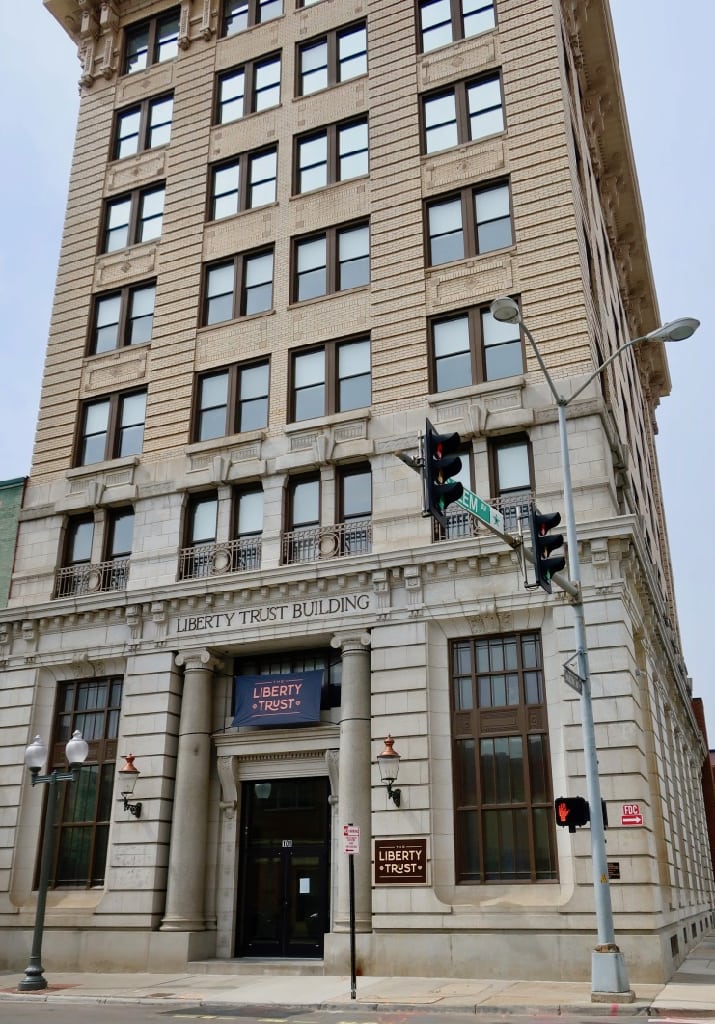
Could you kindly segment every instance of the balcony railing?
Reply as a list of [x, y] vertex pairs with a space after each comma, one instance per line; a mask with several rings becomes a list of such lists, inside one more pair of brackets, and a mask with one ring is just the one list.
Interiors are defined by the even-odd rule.
[[[508, 533], [528, 532], [528, 517], [535, 497], [531, 491], [488, 499], [488, 504], [500, 511], [504, 517], [504, 530]], [[476, 518], [456, 505], [452, 505], [446, 515], [447, 523], [443, 528], [433, 520], [434, 540], [451, 540], [460, 538], [477, 536], [482, 531], [486, 529]]]
[[130, 562], [129, 557], [96, 564], [87, 563], [60, 568], [56, 571], [54, 598], [59, 598], [126, 589]]
[[372, 519], [361, 519], [323, 527], [305, 528], [285, 533], [282, 537], [282, 563], [311, 562], [326, 559], [370, 553], [372, 549]]
[[239, 538], [228, 542], [201, 544], [181, 549], [179, 559], [179, 579], [213, 576], [257, 569], [261, 567], [261, 536]]

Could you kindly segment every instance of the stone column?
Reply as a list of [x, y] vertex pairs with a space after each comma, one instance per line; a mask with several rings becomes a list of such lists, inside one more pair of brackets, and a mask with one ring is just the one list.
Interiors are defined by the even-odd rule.
[[180, 719], [167, 886], [166, 910], [161, 926], [162, 930], [187, 931], [204, 930], [206, 926], [205, 881], [211, 741], [212, 673], [218, 663], [206, 649], [180, 653], [176, 658], [176, 664], [185, 668]]
[[360, 853], [354, 856], [355, 900], [355, 924], [357, 933], [372, 931], [371, 906], [371, 700], [369, 645], [369, 634], [335, 636], [330, 643], [333, 647], [342, 649], [342, 680], [338, 796], [338, 901], [335, 919], [336, 930], [343, 931], [349, 929], [349, 904], [348, 855], [342, 853], [342, 828], [346, 823], [360, 826]]

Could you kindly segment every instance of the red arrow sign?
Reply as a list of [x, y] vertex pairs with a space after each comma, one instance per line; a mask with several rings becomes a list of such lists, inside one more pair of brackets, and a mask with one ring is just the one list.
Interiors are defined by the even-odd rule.
[[643, 816], [640, 814], [623, 814], [621, 817], [621, 826], [641, 826], [643, 823]]

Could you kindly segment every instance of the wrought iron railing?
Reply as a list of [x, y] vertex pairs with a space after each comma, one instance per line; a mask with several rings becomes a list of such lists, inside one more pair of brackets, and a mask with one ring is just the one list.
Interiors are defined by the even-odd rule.
[[228, 542], [200, 544], [182, 549], [179, 555], [179, 579], [213, 576], [257, 569], [261, 567], [261, 536], [239, 538]]
[[56, 570], [54, 598], [59, 598], [126, 589], [130, 563], [129, 557], [94, 564], [86, 563], [64, 567]]
[[360, 519], [323, 527], [302, 528], [282, 534], [282, 552], [281, 559], [283, 564], [302, 562], [309, 562], [340, 557], [370, 553], [372, 549], [372, 519]]

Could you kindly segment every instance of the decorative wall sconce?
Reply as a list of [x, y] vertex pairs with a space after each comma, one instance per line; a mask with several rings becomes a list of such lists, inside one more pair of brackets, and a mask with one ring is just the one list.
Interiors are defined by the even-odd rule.
[[125, 761], [125, 765], [119, 770], [118, 774], [120, 781], [121, 802], [123, 800], [123, 809], [130, 812], [135, 818], [139, 819], [141, 815], [142, 802], [132, 803], [128, 799], [133, 793], [134, 789], [140, 770], [134, 766], [134, 755], [129, 755], [122, 755]]
[[377, 760], [382, 783], [386, 786], [388, 798], [394, 802], [395, 806], [399, 808], [401, 800], [401, 790], [394, 787], [399, 771], [400, 755], [394, 748], [394, 740], [389, 733], [385, 740], [385, 748], [382, 753], [378, 755]]

